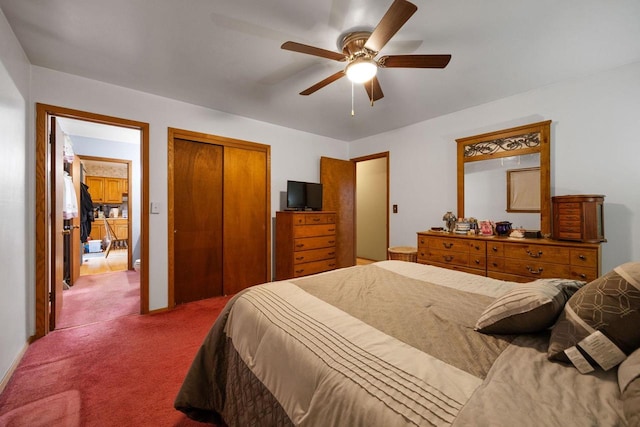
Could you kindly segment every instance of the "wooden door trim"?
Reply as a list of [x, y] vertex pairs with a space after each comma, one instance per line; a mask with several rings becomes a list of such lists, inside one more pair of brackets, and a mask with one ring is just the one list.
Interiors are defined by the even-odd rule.
[[49, 252], [49, 236], [48, 232], [50, 220], [47, 216], [47, 207], [50, 202], [48, 191], [50, 180], [47, 170], [49, 159], [47, 155], [47, 122], [51, 116], [70, 118], [97, 123], [136, 129], [140, 131], [140, 144], [141, 156], [140, 163], [142, 184], [141, 189], [141, 239], [140, 243], [142, 267], [140, 273], [140, 313], [144, 314], [149, 312], [149, 282], [148, 278], [149, 252], [148, 238], [149, 234], [148, 224], [149, 174], [148, 170], [149, 156], [149, 123], [141, 122], [45, 104], [36, 103], [35, 175], [35, 330], [34, 339], [45, 336], [49, 331], [49, 316], [48, 291], [50, 283], [49, 271], [51, 262], [48, 256]]
[[175, 308], [175, 285], [174, 281], [175, 267], [174, 259], [175, 255], [175, 238], [174, 234], [175, 222], [174, 176], [175, 172], [174, 164], [175, 158], [175, 139], [182, 139], [191, 141], [263, 152], [266, 156], [266, 216], [265, 220], [266, 246], [266, 264], [267, 278], [271, 277], [271, 190], [270, 179], [271, 175], [270, 168], [271, 162], [269, 145], [203, 133], [168, 127], [168, 134], [167, 150], [168, 166], [168, 227], [167, 231], [168, 239], [168, 308]]
[[[131, 181], [132, 177], [131, 173], [132, 167], [132, 161], [124, 159], [110, 158], [103, 157], [82, 155], [81, 158], [87, 160], [113, 163], [126, 164], [127, 166], [127, 192], [128, 196], [127, 205], [127, 212], [132, 214], [131, 204], [130, 204], [132, 192], [132, 185]], [[131, 216], [128, 216], [127, 225], [128, 229], [127, 248], [127, 269], [130, 270], [133, 268], [132, 257], [132, 225]]]
[[[389, 181], [390, 174], [389, 170], [390, 164], [390, 151], [373, 154], [350, 159], [355, 163], [382, 158], [386, 158], [386, 237], [387, 247], [389, 247], [390, 235], [389, 227], [390, 221], [389, 209], [390, 197], [390, 179]], [[357, 202], [355, 205], [356, 214], [353, 218], [357, 218]], [[354, 232], [354, 234], [357, 233], [357, 228]], [[357, 177], [356, 179], [356, 185], [357, 183]], [[357, 235], [356, 237], [356, 243], [357, 241]]]

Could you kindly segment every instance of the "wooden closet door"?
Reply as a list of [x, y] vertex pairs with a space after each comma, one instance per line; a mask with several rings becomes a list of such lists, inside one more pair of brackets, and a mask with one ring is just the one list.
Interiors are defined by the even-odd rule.
[[224, 255], [223, 280], [225, 294], [233, 294], [247, 287], [269, 281], [267, 264], [270, 260], [268, 254], [267, 218], [268, 174], [267, 166], [268, 161], [266, 152], [226, 146], [224, 152], [224, 222], [223, 251]]
[[222, 263], [223, 191], [223, 147], [214, 144], [175, 139], [174, 154], [174, 297], [177, 304], [223, 295]]
[[337, 212], [337, 254], [336, 258], [337, 268], [353, 266], [356, 262], [355, 239], [355, 193], [356, 175], [355, 165], [353, 161], [321, 157], [320, 166], [320, 176], [323, 187], [323, 210]]

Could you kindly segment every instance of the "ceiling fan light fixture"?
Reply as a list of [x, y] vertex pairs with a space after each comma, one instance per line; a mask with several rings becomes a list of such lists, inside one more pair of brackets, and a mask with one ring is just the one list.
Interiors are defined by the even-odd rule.
[[360, 57], [355, 59], [347, 65], [346, 70], [346, 74], [349, 80], [355, 83], [362, 83], [366, 82], [370, 80], [376, 75], [377, 71], [377, 64], [373, 59], [364, 57]]

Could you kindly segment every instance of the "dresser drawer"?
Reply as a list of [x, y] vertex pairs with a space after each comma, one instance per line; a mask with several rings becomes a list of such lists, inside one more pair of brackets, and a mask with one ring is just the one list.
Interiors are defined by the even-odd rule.
[[336, 215], [332, 214], [327, 214], [320, 213], [316, 214], [308, 214], [304, 215], [304, 223], [308, 225], [319, 224], [335, 224], [336, 220], [335, 221]]
[[578, 266], [590, 268], [597, 269], [599, 262], [599, 257], [597, 249], [570, 249], [570, 264], [574, 266]]
[[299, 277], [331, 270], [336, 268], [336, 263], [335, 259], [326, 260], [318, 261], [295, 265], [293, 269], [293, 277]]
[[335, 235], [336, 231], [336, 224], [324, 224], [322, 225], [300, 225], [294, 227], [294, 238], [310, 237], [331, 235]]
[[469, 243], [461, 239], [456, 239], [442, 238], [432, 237], [427, 240], [428, 249], [469, 253]]
[[504, 244], [500, 242], [488, 242], [487, 244], [486, 242], [487, 248], [487, 255], [490, 256], [494, 256], [503, 257], [504, 255]]
[[455, 252], [444, 249], [442, 250], [430, 249], [426, 251], [425, 260], [436, 263], [457, 265], [464, 266], [469, 266], [469, 254], [462, 252]]
[[294, 264], [299, 264], [309, 262], [322, 260], [335, 258], [336, 255], [336, 251], [334, 247], [327, 247], [329, 248], [315, 249], [311, 250], [301, 251], [294, 252], [293, 257]]
[[487, 258], [487, 270], [500, 272], [504, 271], [505, 259], [502, 257], [498, 257], [490, 256], [490, 254]]
[[504, 256], [507, 258], [514, 258], [516, 259], [564, 264], [568, 265], [570, 258], [570, 249], [565, 247], [544, 245], [512, 244], [505, 244], [504, 249]]
[[299, 238], [294, 240], [294, 251], [301, 251], [322, 248], [334, 247], [336, 244], [336, 239], [335, 235], [329, 235], [325, 236], [305, 238]]
[[532, 278], [532, 280], [539, 278], [570, 278], [571, 267], [567, 264], [560, 264], [546, 263], [536, 260], [505, 259], [505, 262], [503, 272], [523, 276]]
[[590, 282], [598, 278], [598, 273], [596, 268], [592, 268], [577, 266], [571, 266], [571, 270], [569, 278], [574, 280], [578, 280], [588, 282]]

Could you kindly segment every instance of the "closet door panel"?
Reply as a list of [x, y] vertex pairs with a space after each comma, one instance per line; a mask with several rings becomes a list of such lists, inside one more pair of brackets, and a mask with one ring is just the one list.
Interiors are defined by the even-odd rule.
[[174, 296], [176, 304], [222, 295], [222, 208], [222, 189], [223, 150], [221, 146], [206, 143], [176, 139], [174, 150], [174, 237]]
[[268, 185], [267, 152], [227, 146], [224, 149], [224, 195], [223, 272], [224, 294], [232, 294], [250, 286], [268, 281], [268, 229], [267, 225]]

